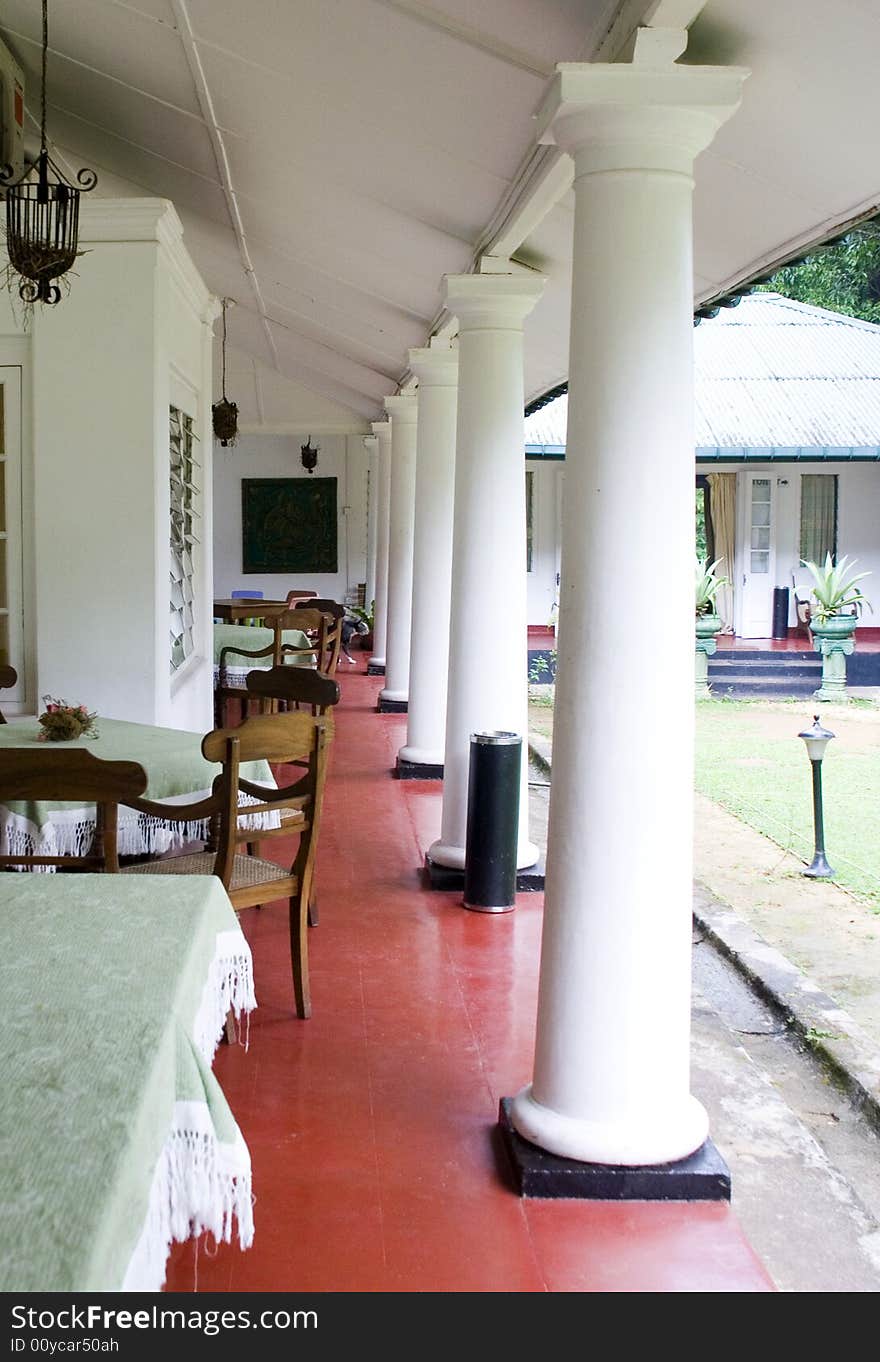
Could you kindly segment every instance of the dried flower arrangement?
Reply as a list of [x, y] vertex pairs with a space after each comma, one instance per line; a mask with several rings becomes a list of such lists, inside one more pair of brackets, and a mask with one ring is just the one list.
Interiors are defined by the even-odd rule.
[[83, 736], [98, 737], [96, 725], [97, 714], [88, 711], [85, 705], [73, 706], [47, 695], [43, 697], [45, 711], [37, 718], [42, 730], [38, 735], [38, 741], [70, 741]]

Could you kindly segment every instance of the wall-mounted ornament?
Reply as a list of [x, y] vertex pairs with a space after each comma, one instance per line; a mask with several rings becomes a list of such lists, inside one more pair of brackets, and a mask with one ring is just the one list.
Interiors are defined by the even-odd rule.
[[320, 446], [312, 447], [310, 441], [310, 434], [305, 445], [301, 447], [301, 460], [304, 468], [309, 474], [313, 473], [317, 465]]
[[48, 154], [46, 130], [48, 29], [48, 0], [42, 0], [42, 69], [40, 151], [36, 163], [27, 167], [18, 180], [12, 180], [12, 171], [6, 166], [0, 176], [0, 189], [6, 197], [6, 243], [9, 259], [9, 278], [18, 275], [18, 293], [27, 306], [37, 302], [55, 305], [63, 294], [59, 283], [72, 267], [78, 255], [79, 194], [93, 190], [98, 177], [92, 169], [80, 169], [73, 185]]
[[238, 406], [227, 399], [225, 386], [226, 380], [227, 311], [231, 299], [225, 298], [222, 301], [222, 338], [221, 349], [222, 367], [222, 399], [212, 405], [212, 420], [214, 436], [224, 448], [236, 443], [238, 431]]

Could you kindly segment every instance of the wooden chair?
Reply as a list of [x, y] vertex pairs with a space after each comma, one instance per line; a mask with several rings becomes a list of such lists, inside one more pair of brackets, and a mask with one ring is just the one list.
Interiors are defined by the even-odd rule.
[[[300, 712], [281, 715], [263, 715], [247, 718], [239, 727], [213, 730], [201, 743], [205, 759], [222, 763], [222, 773], [216, 778], [211, 795], [193, 805], [167, 804], [139, 799], [128, 801], [137, 810], [175, 822], [210, 817], [216, 820], [216, 848], [126, 867], [122, 874], [213, 874], [222, 880], [235, 910], [261, 905], [283, 897], [289, 900], [292, 969], [297, 1015], [304, 1019], [311, 1015], [308, 969], [307, 924], [326, 770], [326, 748], [332, 734], [332, 721]], [[239, 816], [275, 812], [281, 814], [281, 827], [259, 832], [259, 842], [284, 837], [299, 836], [298, 849], [290, 867], [239, 852], [239, 844], [254, 839], [254, 830], [239, 826]], [[274, 765], [305, 763], [306, 770], [291, 783], [272, 790], [240, 777], [240, 763], [265, 759]], [[238, 795], [240, 790], [256, 801], [239, 810]]]
[[48, 867], [115, 873], [119, 871], [117, 844], [118, 804], [127, 805], [144, 794], [148, 778], [143, 768], [135, 762], [100, 760], [86, 749], [54, 748], [48, 744], [39, 748], [11, 748], [0, 751], [0, 802], [21, 801], [66, 801], [95, 807], [95, 830], [90, 847], [82, 853], [56, 856], [16, 853], [0, 855], [0, 868], [25, 868]]
[[[10, 688], [16, 685], [18, 678], [16, 670], [12, 666], [4, 665], [0, 667], [0, 689]], [[1, 710], [0, 713], [0, 724], [4, 724], [7, 722]]]
[[[261, 713], [274, 712], [274, 705], [279, 704], [286, 709], [297, 710], [305, 706], [314, 716], [324, 716], [329, 708], [337, 704], [340, 697], [339, 685], [333, 680], [315, 670], [286, 666], [280, 666], [266, 671], [256, 670], [249, 672], [246, 679], [248, 694], [258, 697]], [[309, 926], [317, 926], [319, 919], [317, 893], [313, 879], [308, 909]], [[253, 854], [260, 838], [254, 836], [253, 841], [248, 841], [248, 852]]]
[[[258, 601], [264, 599], [264, 592], [250, 589], [233, 590], [229, 599], [237, 599], [247, 601]], [[263, 621], [259, 615], [255, 614], [254, 616], [243, 619], [241, 623], [246, 626], [255, 627], [262, 625]]]
[[337, 669], [342, 640], [342, 624], [346, 613], [344, 606], [332, 600], [323, 598], [316, 598], [309, 601], [309, 608], [321, 612], [326, 621], [318, 666], [318, 670], [330, 677], [334, 677]]
[[247, 693], [259, 698], [261, 713], [271, 712], [268, 707], [271, 701], [281, 702], [294, 709], [307, 706], [312, 714], [322, 716], [332, 706], [338, 703], [340, 696], [339, 687], [335, 680], [315, 670], [282, 665], [268, 670], [254, 670], [248, 673], [246, 680]]
[[[215, 725], [222, 728], [227, 722], [227, 701], [232, 698], [241, 702], [243, 719], [247, 711], [247, 692], [244, 687], [229, 685], [227, 673], [228, 660], [233, 657], [252, 659], [271, 657], [273, 668], [281, 665], [282, 657], [304, 657], [312, 665], [321, 657], [326, 647], [327, 620], [323, 613], [311, 609], [282, 611], [270, 619], [269, 624], [273, 631], [273, 642], [260, 649], [246, 649], [244, 643], [224, 646], [220, 652], [217, 684], [215, 690]], [[301, 648], [283, 642], [283, 631], [293, 629], [305, 633], [315, 642]]]
[[[812, 643], [812, 636], [810, 628], [811, 618], [811, 599], [807, 588], [800, 588], [794, 583], [794, 598], [797, 626], [797, 631], [804, 634]], [[806, 593], [801, 596], [800, 592]]]

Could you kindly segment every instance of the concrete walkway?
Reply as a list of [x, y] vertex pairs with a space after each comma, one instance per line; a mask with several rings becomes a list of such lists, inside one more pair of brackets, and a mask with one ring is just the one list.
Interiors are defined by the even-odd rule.
[[[880, 1054], [878, 1017], [880, 918], [833, 884], [812, 883], [801, 877], [802, 863], [707, 799], [699, 799], [697, 812], [692, 1044], [692, 1086], [709, 1113], [712, 1134], [731, 1167], [734, 1209], [779, 1289], [789, 1291], [876, 1292], [880, 1287]], [[546, 843], [550, 743], [532, 734], [531, 829], [533, 840]]]
[[[804, 863], [702, 795], [696, 797], [694, 922], [735, 965], [758, 993], [774, 1006], [824, 1060], [873, 1124], [880, 1130], [880, 917], [868, 906], [830, 882], [808, 881], [801, 875]], [[539, 734], [529, 734], [533, 762], [549, 777], [553, 743]]]

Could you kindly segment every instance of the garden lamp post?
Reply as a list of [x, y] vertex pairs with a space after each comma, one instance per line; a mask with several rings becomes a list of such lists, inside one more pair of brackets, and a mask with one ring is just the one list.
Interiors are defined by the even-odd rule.
[[826, 860], [824, 844], [824, 829], [821, 772], [824, 755], [828, 742], [836, 735], [821, 726], [818, 715], [815, 715], [812, 727], [801, 732], [798, 736], [804, 741], [811, 764], [812, 777], [814, 827], [814, 840], [815, 844], [813, 862], [801, 873], [812, 878], [830, 878], [836, 873]]

